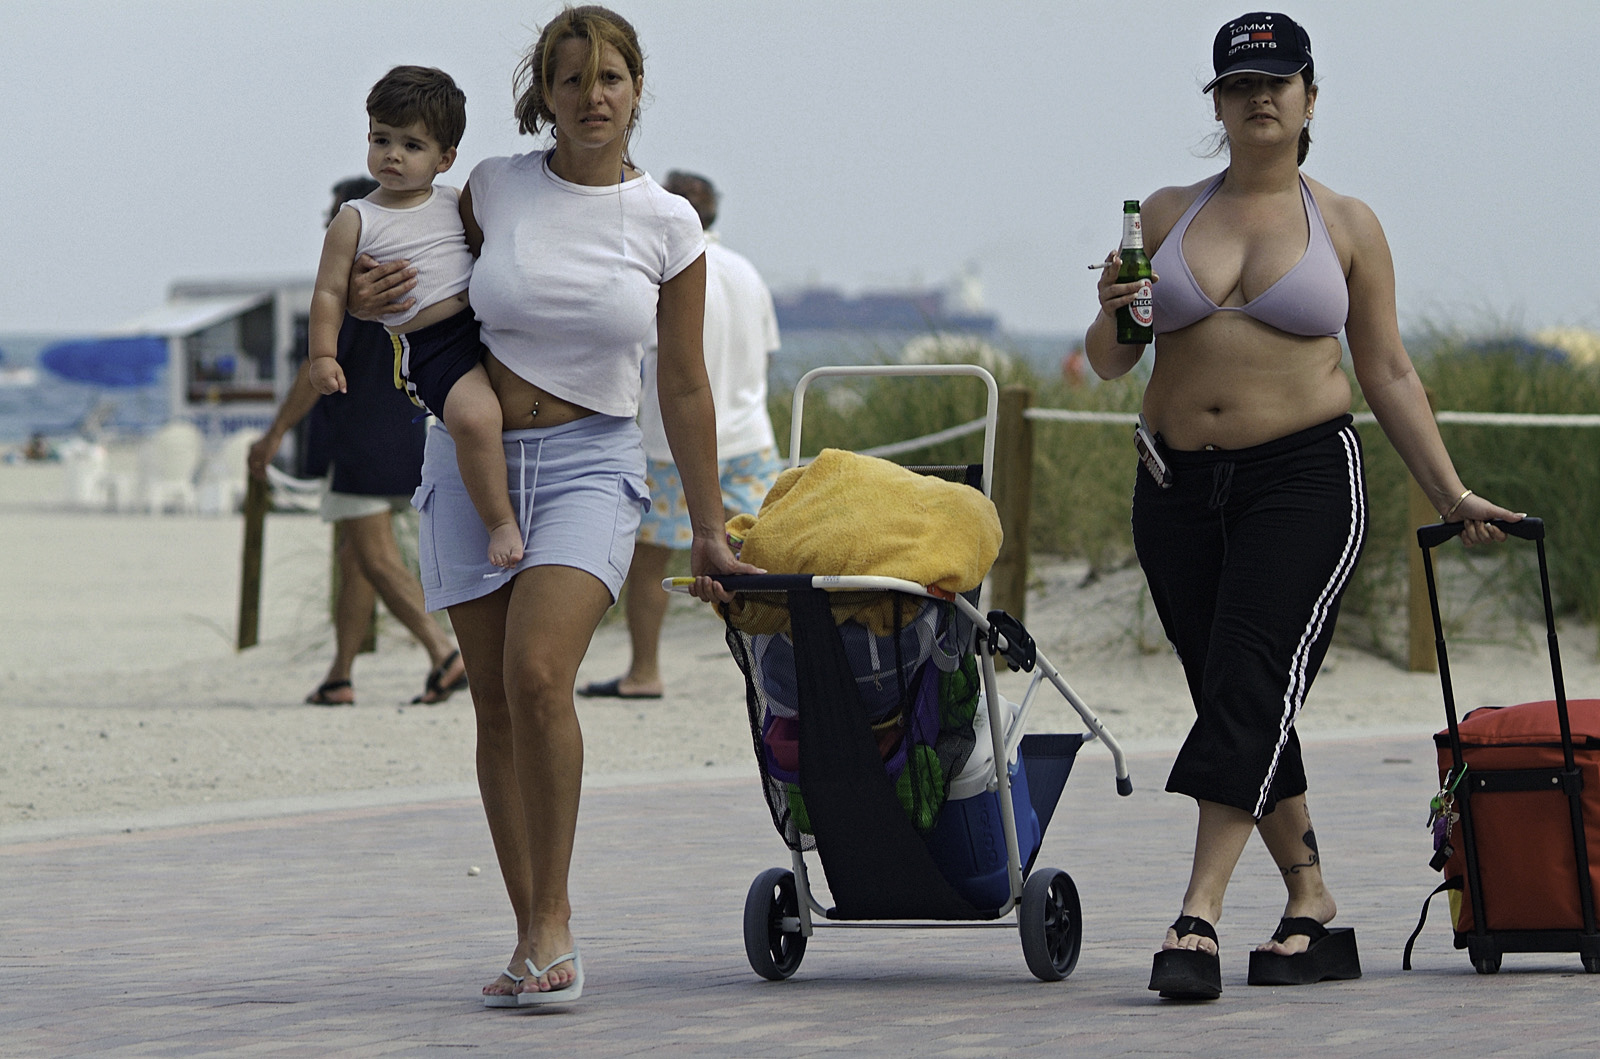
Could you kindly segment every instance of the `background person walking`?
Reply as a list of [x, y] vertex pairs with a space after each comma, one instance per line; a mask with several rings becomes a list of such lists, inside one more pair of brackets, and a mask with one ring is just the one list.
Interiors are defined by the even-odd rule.
[[[723, 246], [711, 228], [719, 215], [720, 196], [708, 178], [671, 170], [662, 186], [689, 201], [707, 232], [704, 355], [716, 409], [718, 470], [725, 516], [757, 511], [781, 469], [767, 406], [769, 357], [780, 345], [772, 294], [747, 258]], [[669, 598], [660, 586], [673, 551], [686, 551], [694, 539], [689, 513], [663, 424], [656, 377], [657, 352], [653, 341], [646, 350], [639, 419], [647, 461], [646, 482], [652, 502], [640, 525], [625, 590], [625, 610], [631, 645], [630, 669], [620, 677], [584, 685], [579, 696], [658, 699], [664, 691], [659, 661], [659, 642]]]
[[[425, 429], [407, 395], [393, 386], [391, 341], [383, 326], [346, 316], [338, 336], [340, 359], [352, 384], [350, 392], [321, 396], [312, 385], [305, 360], [266, 433], [247, 452], [249, 474], [261, 481], [287, 434], [316, 410], [332, 472], [321, 502], [321, 518], [338, 527], [339, 584], [334, 606], [335, 654], [322, 683], [305, 699], [308, 704], [329, 706], [354, 705], [353, 665], [370, 629], [376, 599], [381, 598], [390, 612], [427, 650], [432, 665], [422, 693], [413, 701], [428, 704], [442, 702], [466, 685], [465, 668], [449, 636], [425, 611], [422, 586], [401, 555], [395, 538], [394, 515], [407, 510], [420, 477]], [[357, 177], [336, 183], [327, 220], [330, 224], [344, 203], [367, 195], [378, 186], [374, 179]]]

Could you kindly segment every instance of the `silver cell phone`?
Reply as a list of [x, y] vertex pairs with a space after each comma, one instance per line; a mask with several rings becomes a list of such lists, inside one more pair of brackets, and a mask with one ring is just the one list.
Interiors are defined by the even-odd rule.
[[1135, 433], [1135, 443], [1141, 464], [1161, 488], [1165, 489], [1173, 487], [1174, 481], [1172, 473], [1161, 455], [1153, 433], [1142, 413], [1138, 417]]

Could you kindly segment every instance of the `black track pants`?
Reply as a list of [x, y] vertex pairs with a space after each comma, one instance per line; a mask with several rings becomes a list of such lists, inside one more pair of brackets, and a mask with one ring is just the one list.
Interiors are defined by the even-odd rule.
[[1166, 790], [1240, 808], [1257, 819], [1271, 812], [1278, 800], [1305, 792], [1306, 780], [1294, 723], [1330, 642], [1341, 597], [1367, 535], [1366, 496], [1360, 440], [1347, 415], [1251, 449], [1183, 452], [1161, 449], [1176, 477], [1172, 489], [1161, 489], [1141, 466], [1134, 495], [1133, 528], [1137, 553], [1164, 629], [1183, 664], [1198, 716], [1170, 774]]

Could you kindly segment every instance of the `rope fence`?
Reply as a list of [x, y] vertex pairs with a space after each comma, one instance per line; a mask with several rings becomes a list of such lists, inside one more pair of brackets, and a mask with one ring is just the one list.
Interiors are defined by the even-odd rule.
[[[907, 452], [915, 451], [971, 434], [980, 432], [984, 429], [985, 421], [982, 417], [975, 420], [921, 437], [862, 450], [859, 454], [882, 458]], [[810, 460], [802, 460], [803, 464]]]
[[[991, 579], [992, 605], [1022, 619], [1025, 613], [1033, 466], [1032, 423], [1091, 423], [1131, 427], [1137, 423], [1137, 413], [1032, 407], [1032, 390], [1023, 386], [1002, 387], [995, 459], [995, 500], [1001, 519], [1004, 542]], [[1408, 658], [1411, 671], [1435, 672], [1437, 661], [1420, 552], [1409, 540], [1405, 543], [1411, 566], [1408, 599]], [[1437, 424], [1507, 427], [1560, 428], [1600, 428], [1600, 414], [1554, 414], [1442, 411], [1434, 413]], [[861, 451], [866, 455], [885, 457], [916, 451], [983, 430], [984, 420], [978, 419], [931, 434]], [[1410, 522], [1420, 526], [1437, 518], [1433, 508], [1414, 481], [1409, 482]], [[1357, 425], [1377, 422], [1371, 411], [1352, 415]]]
[[[1478, 425], [1510, 427], [1600, 428], [1600, 414], [1555, 414], [1442, 411], [1435, 413], [1435, 421], [1441, 424]], [[1035, 421], [1077, 422], [1134, 425], [1137, 420], [1137, 413], [1040, 408], [1029, 408], [1023, 414], [1025, 419]], [[909, 451], [921, 445], [932, 444], [933, 434], [925, 438], [896, 444], [903, 451]], [[1373, 424], [1377, 418], [1370, 412], [1353, 413], [1353, 421], [1358, 424]], [[960, 431], [973, 424], [964, 424]]]
[[[1025, 611], [1033, 469], [1032, 423], [1092, 423], [1132, 427], [1137, 421], [1136, 413], [1031, 407], [1032, 391], [1020, 385], [1002, 388], [995, 458], [994, 496], [1001, 519], [1004, 541], [992, 578], [992, 605], [1022, 619]], [[263, 523], [274, 493], [293, 506], [298, 482], [276, 473], [271, 486], [252, 478], [244, 507], [246, 527], [237, 647], [243, 649], [257, 642]], [[1553, 428], [1600, 428], [1600, 414], [1548, 414], [1441, 411], [1434, 414], [1439, 424]], [[1412, 565], [1409, 608], [1410, 668], [1414, 671], [1436, 671], [1432, 631], [1418, 549], [1408, 547]], [[980, 418], [920, 437], [862, 450], [862, 454], [883, 458], [920, 450], [983, 431], [985, 420]], [[1413, 522], [1419, 525], [1435, 517], [1432, 508], [1412, 481], [1410, 507]], [[1376, 422], [1370, 411], [1353, 415], [1358, 425]]]

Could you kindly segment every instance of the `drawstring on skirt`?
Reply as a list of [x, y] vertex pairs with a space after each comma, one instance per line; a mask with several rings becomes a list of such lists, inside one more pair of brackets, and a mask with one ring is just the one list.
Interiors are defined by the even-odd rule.
[[[532, 483], [528, 479], [527, 440], [517, 439], [518, 448], [519, 522], [525, 554], [530, 548], [531, 517], [533, 510], [544, 441], [542, 437], [538, 441], [534, 458]], [[481, 576], [485, 579], [503, 577], [514, 571], [509, 569], [499, 569]]]

